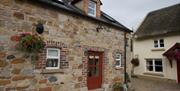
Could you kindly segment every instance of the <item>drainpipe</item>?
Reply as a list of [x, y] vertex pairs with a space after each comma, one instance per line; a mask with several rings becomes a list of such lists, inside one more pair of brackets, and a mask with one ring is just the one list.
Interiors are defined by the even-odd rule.
[[126, 71], [126, 42], [127, 44], [126, 40], [127, 42], [126, 37], [126, 31], [124, 34], [124, 84], [127, 84], [127, 80]]

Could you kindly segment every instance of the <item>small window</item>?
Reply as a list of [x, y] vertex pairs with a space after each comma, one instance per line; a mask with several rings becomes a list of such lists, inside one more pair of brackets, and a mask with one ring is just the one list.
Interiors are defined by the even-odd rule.
[[88, 15], [95, 17], [96, 15], [96, 3], [90, 0], [89, 0], [88, 9]]
[[146, 59], [146, 70], [149, 72], [163, 72], [163, 68], [162, 59]]
[[162, 39], [158, 40], [160, 41], [160, 47], [164, 47], [164, 40]]
[[160, 40], [154, 40], [154, 47], [157, 48], [163, 48], [164, 46], [164, 40], [162, 39], [158, 39]]
[[60, 50], [56, 48], [47, 48], [47, 52], [46, 63], [46, 69], [59, 69], [60, 63]]
[[121, 61], [122, 57], [120, 53], [117, 53], [115, 56], [115, 63], [116, 67], [122, 67], [122, 59]]

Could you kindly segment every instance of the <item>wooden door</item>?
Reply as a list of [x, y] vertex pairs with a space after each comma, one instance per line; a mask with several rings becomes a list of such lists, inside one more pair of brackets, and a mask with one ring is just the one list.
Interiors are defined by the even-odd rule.
[[102, 82], [102, 67], [103, 57], [103, 53], [99, 52], [89, 51], [88, 54], [88, 62], [87, 77], [87, 86], [89, 90], [92, 89], [94, 89], [101, 88]]
[[179, 84], [180, 82], [180, 49], [177, 49], [177, 51], [175, 55], [175, 58], [177, 62], [177, 79]]
[[178, 83], [180, 83], [180, 60], [177, 60], [177, 75]]

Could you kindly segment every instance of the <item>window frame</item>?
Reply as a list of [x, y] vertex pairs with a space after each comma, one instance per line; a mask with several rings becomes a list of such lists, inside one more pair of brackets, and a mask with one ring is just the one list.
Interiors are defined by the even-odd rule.
[[[117, 67], [120, 68], [118, 67], [122, 68], [123, 67], [122, 62], [122, 54], [120, 53], [116, 53], [115, 56], [115, 67]], [[116, 65], [116, 62], [119, 61], [119, 65]], [[117, 60], [117, 55], [121, 57], [118, 59]]]
[[[164, 72], [163, 67], [163, 60], [160, 58], [153, 58], [155, 59], [150, 58], [148, 59], [146, 59], [146, 67], [145, 65], [146, 72], [153, 73], [163, 73]], [[152, 71], [149, 71], [147, 67], [148, 67], [147, 62], [148, 61], [152, 61], [152, 67], [153, 67]], [[160, 66], [161, 65], [157, 65], [156, 66], [155, 61], [161, 61], [162, 65]], [[162, 67], [162, 71], [156, 71], [156, 67], [158, 66], [158, 67]], [[149, 64], [149, 66], [150, 66], [150, 65]]]
[[[154, 48], [160, 48], [164, 48], [165, 47], [164, 40], [164, 39], [155, 39], [154, 42]], [[162, 40], [164, 42], [161, 43], [160, 41]], [[161, 44], [163, 44], [163, 46], [161, 47]], [[157, 43], [155, 43], [156, 40]], [[156, 46], [157, 46], [158, 47], [156, 47]]]
[[[46, 51], [46, 63], [47, 65], [47, 59], [58, 59], [58, 62], [57, 67], [48, 67], [46, 66], [46, 69], [59, 69], [60, 67], [60, 49], [58, 48], [47, 48]], [[58, 52], [58, 56], [57, 57], [51, 56], [48, 55], [49, 51], [50, 50], [57, 50]]]
[[[97, 7], [97, 3], [91, 0], [89, 0], [88, 3], [88, 7], [87, 14], [90, 16], [96, 17], [97, 11], [96, 13], [97, 9], [96, 11]], [[89, 10], [90, 9], [94, 11], [94, 14], [90, 13]], [[94, 5], [94, 7], [90, 7], [90, 3]]]

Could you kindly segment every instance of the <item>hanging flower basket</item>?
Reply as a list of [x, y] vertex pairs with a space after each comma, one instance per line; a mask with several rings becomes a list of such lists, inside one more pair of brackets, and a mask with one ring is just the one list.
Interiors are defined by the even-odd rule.
[[16, 50], [17, 49], [24, 52], [33, 53], [37, 53], [41, 51], [45, 46], [45, 44], [43, 40], [40, 36], [33, 34], [27, 33], [23, 33], [18, 37], [20, 37], [18, 42], [16, 46]]
[[114, 83], [113, 86], [113, 91], [123, 91], [123, 88], [122, 83]]
[[137, 66], [139, 66], [139, 59], [138, 58], [134, 58], [131, 60], [131, 64], [136, 67]]

